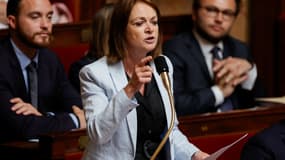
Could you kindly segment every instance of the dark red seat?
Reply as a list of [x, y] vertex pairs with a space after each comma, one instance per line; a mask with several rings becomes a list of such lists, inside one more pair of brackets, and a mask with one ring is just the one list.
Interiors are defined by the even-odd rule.
[[57, 54], [64, 66], [66, 73], [68, 73], [69, 68], [72, 63], [80, 59], [85, 54], [89, 47], [89, 44], [85, 43], [81, 43], [83, 44], [78, 44], [70, 46], [62, 46], [52, 47], [51, 50], [52, 50]]

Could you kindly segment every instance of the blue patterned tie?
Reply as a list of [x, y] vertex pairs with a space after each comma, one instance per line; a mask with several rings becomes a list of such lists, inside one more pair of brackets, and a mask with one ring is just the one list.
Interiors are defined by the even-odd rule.
[[[223, 111], [228, 111], [233, 109], [232, 100], [231, 101], [230, 97], [228, 97], [224, 99], [224, 103], [219, 106], [220, 110]], [[213, 55], [213, 60], [215, 59], [222, 60], [222, 58], [219, 54], [220, 51], [221, 53], [221, 49], [218, 47], [216, 46], [210, 51]]]
[[28, 76], [29, 92], [32, 106], [33, 105], [36, 109], [38, 105], [38, 82], [37, 71], [36, 64], [37, 66], [36, 62], [32, 61], [27, 67], [26, 69], [27, 69]]

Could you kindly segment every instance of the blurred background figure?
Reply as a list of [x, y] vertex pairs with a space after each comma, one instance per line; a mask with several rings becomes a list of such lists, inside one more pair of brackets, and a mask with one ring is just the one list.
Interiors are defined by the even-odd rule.
[[[56, 1], [52, 3], [52, 7], [54, 14], [53, 12], [52, 23], [54, 24], [71, 23], [73, 22], [73, 18], [72, 14], [70, 10], [65, 3], [61, 2], [56, 2]], [[6, 8], [8, 0], [0, 0], [0, 29], [6, 29], [8, 28], [6, 14]]]
[[111, 18], [114, 5], [112, 4], [106, 4], [96, 13], [92, 21], [92, 36], [89, 45], [89, 49], [86, 54], [86, 55], [79, 60], [73, 63], [70, 67], [68, 76], [71, 83], [76, 89], [79, 93], [80, 92], [80, 88], [79, 73], [82, 67], [93, 62], [101, 57], [105, 55], [109, 52], [109, 47], [108, 43], [109, 39], [109, 31]]
[[273, 125], [261, 131], [249, 139], [249, 140], [244, 146], [241, 155], [241, 160], [284, 160], [285, 158], [285, 120], [281, 120], [280, 122]]
[[192, 9], [192, 16], [193, 28], [189, 28], [189, 31], [174, 37], [164, 44], [163, 53], [169, 57], [174, 66], [174, 92], [177, 115], [190, 115], [211, 112], [223, 112], [238, 109], [255, 107], [257, 104], [254, 98], [264, 96], [263, 88], [258, 79], [257, 68], [246, 44], [235, 38], [229, 35], [233, 25], [240, 11], [241, 0], [193, 0]]
[[54, 12], [52, 19], [52, 23], [54, 24], [71, 23], [73, 22], [73, 17], [69, 9], [65, 3], [59, 2], [55, 2], [53, 3], [52, 4], [52, 8]]

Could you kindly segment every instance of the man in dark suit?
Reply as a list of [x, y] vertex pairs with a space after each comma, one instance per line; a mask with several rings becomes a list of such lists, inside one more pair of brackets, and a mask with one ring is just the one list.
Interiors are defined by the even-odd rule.
[[284, 160], [285, 158], [285, 120], [283, 120], [278, 123], [256, 134], [256, 135], [249, 139], [249, 140], [245, 145], [242, 151], [241, 156], [241, 160]]
[[192, 12], [193, 28], [189, 33], [183, 33], [166, 42], [163, 49], [165, 54], [170, 58], [174, 66], [174, 93], [176, 109], [178, 115], [185, 115], [221, 111], [226, 111], [239, 108], [245, 108], [254, 106], [254, 97], [261, 92], [256, 90], [257, 78], [257, 70], [252, 58], [245, 44], [234, 38], [228, 35], [239, 12], [240, 8], [240, 0], [226, 0], [221, 2], [220, 0], [194, 0]]
[[[52, 8], [49, 0], [9, 0], [7, 6], [7, 16], [10, 36], [0, 42], [0, 121], [2, 122], [0, 134], [0, 142], [23, 139], [37, 138], [41, 134], [60, 131], [65, 131], [77, 128], [84, 128], [86, 125], [83, 109], [78, 108], [82, 106], [80, 96], [73, 88], [68, 81], [62, 65], [56, 55], [46, 48], [50, 43], [51, 39], [52, 26], [51, 22], [52, 14]], [[29, 71], [27, 68], [31, 62], [34, 64], [36, 72], [35, 77], [29, 76]], [[36, 79], [32, 82], [28, 81], [31, 79]]]

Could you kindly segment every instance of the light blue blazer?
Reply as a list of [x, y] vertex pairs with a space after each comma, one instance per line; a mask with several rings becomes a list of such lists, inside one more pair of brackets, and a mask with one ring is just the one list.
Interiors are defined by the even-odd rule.
[[[97, 61], [84, 67], [80, 72], [81, 90], [82, 99], [87, 121], [87, 133], [90, 140], [83, 155], [83, 159], [88, 160], [133, 160], [136, 152], [137, 132], [137, 117], [136, 108], [138, 104], [135, 98], [129, 99], [123, 89], [127, 84], [128, 82], [122, 61], [112, 65], [108, 65], [105, 56]], [[175, 116], [175, 127], [171, 133], [167, 145], [168, 160], [180, 159], [178, 160], [190, 160], [192, 155], [199, 149], [189, 142], [186, 136], [185, 137], [178, 128], [178, 122]], [[170, 103], [167, 92], [160, 77], [157, 72], [153, 60], [150, 64], [153, 70], [153, 74], [159, 89], [165, 109], [168, 127], [170, 125], [171, 117], [171, 112]], [[173, 67], [167, 56], [166, 59], [169, 69], [169, 74], [172, 82]]]

